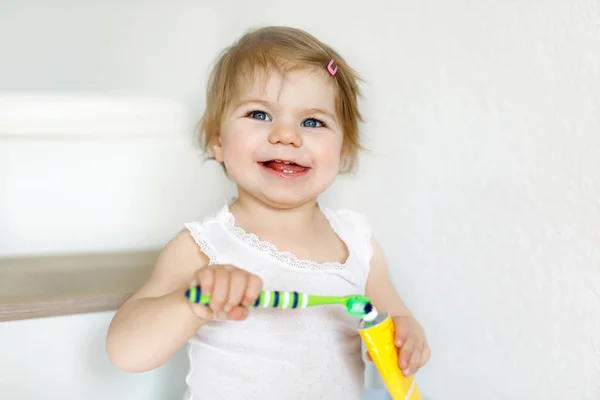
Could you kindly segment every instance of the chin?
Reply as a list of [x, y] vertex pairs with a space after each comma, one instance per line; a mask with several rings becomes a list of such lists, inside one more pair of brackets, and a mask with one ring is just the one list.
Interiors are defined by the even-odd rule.
[[303, 194], [298, 193], [282, 192], [277, 192], [273, 191], [267, 193], [263, 192], [254, 196], [264, 203], [274, 208], [289, 209], [300, 206], [308, 202], [316, 200], [318, 194], [303, 193]]
[[276, 209], [293, 209], [316, 200], [319, 194], [319, 193], [313, 190], [303, 190], [299, 188], [292, 189], [276, 188], [271, 187], [269, 188], [262, 187], [260, 188], [244, 187], [238, 184], [238, 196], [248, 196], [269, 207]]

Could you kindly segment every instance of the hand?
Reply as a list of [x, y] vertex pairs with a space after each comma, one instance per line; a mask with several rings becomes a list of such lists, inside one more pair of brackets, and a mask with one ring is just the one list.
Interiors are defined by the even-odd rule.
[[259, 277], [246, 271], [231, 265], [209, 265], [197, 271], [192, 277], [191, 286], [200, 286], [204, 294], [211, 296], [211, 301], [208, 307], [200, 304], [190, 303], [193, 311], [196, 316], [204, 320], [225, 319], [240, 321], [246, 319], [249, 311], [248, 307], [255, 302], [263, 288], [263, 282]]
[[[430, 360], [430, 349], [426, 339], [424, 329], [413, 316], [407, 316], [399, 316], [391, 318], [394, 323], [396, 332], [395, 337], [396, 345], [399, 349], [399, 366], [402, 370], [405, 376], [410, 376], [414, 374]], [[372, 362], [371, 358], [367, 351], [367, 359]]]

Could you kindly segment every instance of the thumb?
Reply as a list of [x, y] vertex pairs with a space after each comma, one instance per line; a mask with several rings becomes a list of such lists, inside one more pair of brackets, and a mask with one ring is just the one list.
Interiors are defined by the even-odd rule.
[[196, 317], [201, 319], [204, 320], [211, 320], [215, 318], [214, 312], [211, 308], [201, 304], [192, 303], [190, 302], [189, 304], [192, 312]]

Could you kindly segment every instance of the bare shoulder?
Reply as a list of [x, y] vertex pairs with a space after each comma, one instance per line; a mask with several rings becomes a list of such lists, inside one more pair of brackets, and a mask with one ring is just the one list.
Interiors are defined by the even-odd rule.
[[382, 269], [387, 270], [387, 261], [384, 249], [375, 237], [371, 237], [370, 244], [372, 249], [371, 268], [372, 271], [375, 270], [375, 272]]
[[208, 264], [209, 260], [207, 255], [203, 253], [196, 242], [190, 234], [188, 230], [183, 230], [167, 243], [159, 255], [156, 262], [154, 273], [174, 276], [183, 275], [188, 277], [196, 270]]
[[148, 280], [128, 301], [138, 298], [149, 297], [158, 297], [172, 292], [187, 286], [194, 272], [209, 264], [209, 258], [200, 249], [195, 241], [187, 230], [183, 230], [169, 241], [158, 255], [152, 274]]

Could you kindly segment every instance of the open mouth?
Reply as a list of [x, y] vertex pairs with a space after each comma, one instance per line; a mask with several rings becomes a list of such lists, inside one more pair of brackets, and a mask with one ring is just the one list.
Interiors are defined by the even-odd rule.
[[301, 175], [307, 172], [309, 168], [291, 161], [281, 160], [268, 160], [270, 161], [260, 162], [262, 167], [281, 176], [291, 177]]

